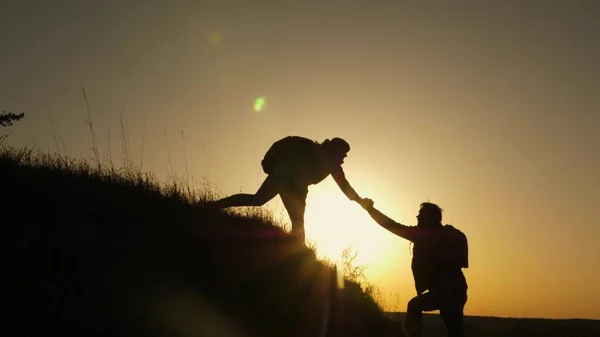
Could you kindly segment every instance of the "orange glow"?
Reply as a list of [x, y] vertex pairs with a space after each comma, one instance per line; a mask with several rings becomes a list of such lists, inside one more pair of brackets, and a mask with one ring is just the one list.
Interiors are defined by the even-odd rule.
[[354, 252], [359, 253], [354, 261], [354, 265], [363, 265], [367, 267], [368, 273], [372, 274], [378, 265], [386, 265], [391, 258], [402, 252], [390, 248], [391, 235], [377, 225], [370, 217], [367, 212], [354, 202], [347, 199], [330, 178], [318, 185], [312, 186], [307, 201], [307, 206], [305, 216], [305, 224], [307, 241], [315, 244], [317, 248], [317, 256], [336, 262], [341, 260], [343, 250], [349, 248]]

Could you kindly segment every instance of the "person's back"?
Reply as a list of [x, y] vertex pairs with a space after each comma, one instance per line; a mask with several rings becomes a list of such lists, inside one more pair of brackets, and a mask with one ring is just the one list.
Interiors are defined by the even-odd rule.
[[292, 177], [296, 180], [307, 185], [318, 183], [326, 178], [330, 171], [329, 163], [327, 155], [322, 150], [320, 144], [312, 140], [303, 137], [295, 136], [288, 136], [274, 143], [266, 153], [261, 163], [263, 170], [266, 174], [272, 174], [278, 165], [280, 169], [284, 170], [286, 174]]
[[413, 248], [413, 257], [411, 263], [411, 267], [413, 274], [417, 293], [420, 294], [427, 290], [432, 291], [465, 291], [468, 287], [462, 270], [463, 266], [461, 262], [457, 261], [460, 257], [456, 251], [461, 249], [460, 242], [457, 242], [450, 231], [456, 230], [447, 225], [431, 228], [419, 228], [419, 226], [415, 226], [410, 229], [421, 232], [425, 235], [418, 235], [423, 240], [415, 240]]

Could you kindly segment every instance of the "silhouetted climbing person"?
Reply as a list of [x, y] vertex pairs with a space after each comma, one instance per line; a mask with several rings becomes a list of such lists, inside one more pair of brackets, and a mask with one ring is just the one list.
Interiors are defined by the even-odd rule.
[[442, 210], [438, 205], [426, 202], [422, 203], [417, 217], [417, 226], [406, 226], [396, 222], [383, 214], [373, 207], [373, 201], [365, 197], [360, 203], [377, 223], [391, 232], [414, 243], [411, 269], [412, 268], [417, 296], [410, 300], [407, 307], [407, 313], [405, 326], [409, 336], [422, 336], [422, 312], [440, 310], [440, 314], [446, 326], [449, 337], [465, 337], [463, 323], [463, 310], [467, 300], [467, 283], [461, 268], [468, 268], [468, 244], [466, 236], [459, 230], [450, 225], [442, 225]]
[[308, 186], [323, 181], [330, 173], [340, 188], [349, 199], [357, 202], [362, 200], [346, 179], [342, 165], [351, 147], [346, 141], [340, 138], [327, 139], [322, 143], [298, 136], [289, 136], [275, 142], [266, 153], [261, 163], [263, 170], [268, 176], [255, 194], [236, 194], [211, 203], [211, 205], [220, 208], [243, 206], [262, 206], [279, 194], [292, 222], [292, 234], [297, 236], [303, 244], [305, 240], [304, 219]]

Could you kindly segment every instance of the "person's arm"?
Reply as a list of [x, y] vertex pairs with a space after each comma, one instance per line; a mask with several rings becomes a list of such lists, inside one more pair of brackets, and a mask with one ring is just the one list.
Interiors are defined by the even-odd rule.
[[373, 201], [369, 199], [363, 199], [364, 201], [360, 204], [378, 224], [392, 233], [405, 239], [411, 241], [415, 241], [417, 232], [415, 227], [407, 226], [399, 223], [395, 221], [388, 217], [378, 210], [373, 207]]
[[353, 201], [357, 201], [361, 200], [361, 198], [350, 184], [346, 178], [342, 166], [338, 166], [333, 169], [331, 174], [333, 178], [342, 191], [349, 199]]

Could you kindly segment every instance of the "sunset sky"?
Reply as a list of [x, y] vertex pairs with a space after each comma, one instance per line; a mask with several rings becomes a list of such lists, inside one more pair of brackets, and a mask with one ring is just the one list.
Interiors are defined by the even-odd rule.
[[[444, 221], [464, 230], [469, 239], [471, 268], [464, 271], [470, 288], [465, 314], [513, 317], [600, 318], [600, 225], [598, 215], [600, 198], [600, 2], [596, 1], [313, 1], [35, 1], [16, 0], [0, 2], [0, 110], [26, 113], [25, 118], [10, 129], [9, 142], [15, 145], [35, 144], [41, 149], [77, 158], [92, 158], [91, 138], [81, 86], [86, 89], [99, 149], [118, 163], [121, 157], [121, 117], [126, 128], [132, 160], [164, 181], [169, 174], [193, 177], [199, 190], [206, 179], [220, 195], [255, 191], [265, 177], [259, 163], [271, 143], [290, 134], [321, 141], [334, 137], [344, 137], [352, 147], [344, 166], [349, 181], [361, 196], [372, 198], [379, 209], [401, 223], [413, 225], [421, 201], [436, 202], [444, 209]], [[359, 253], [358, 262], [368, 264], [367, 277], [388, 295], [388, 307], [403, 311], [414, 292], [408, 242], [379, 228], [359, 206], [345, 198], [331, 178], [310, 189], [306, 216], [307, 240], [315, 242], [321, 255], [335, 258], [350, 244]], [[265, 205], [284, 221], [288, 220], [279, 198]], [[254, 100], [265, 97], [263, 110], [254, 111]]]

